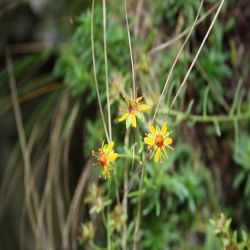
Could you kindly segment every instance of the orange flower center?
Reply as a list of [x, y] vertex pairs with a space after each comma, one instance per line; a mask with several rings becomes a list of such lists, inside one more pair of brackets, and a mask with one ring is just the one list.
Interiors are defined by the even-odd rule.
[[128, 108], [129, 113], [133, 114], [134, 113], [137, 111], [138, 105], [136, 102], [131, 102], [129, 105], [129, 110]]
[[101, 166], [103, 167], [107, 165], [107, 156], [105, 152], [102, 152], [99, 157], [98, 160]]
[[159, 148], [161, 148], [163, 146], [164, 140], [162, 135], [161, 134], [157, 134], [159, 135], [156, 135], [155, 140], [155, 145]]

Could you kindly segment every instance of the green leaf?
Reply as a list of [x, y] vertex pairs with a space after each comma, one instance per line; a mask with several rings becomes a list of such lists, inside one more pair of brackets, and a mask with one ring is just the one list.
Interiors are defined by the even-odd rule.
[[132, 119], [131, 121], [131, 116], [127, 116], [129, 117], [126, 119], [126, 129], [130, 129], [129, 128], [131, 125]]
[[248, 174], [247, 180], [244, 191], [244, 193], [247, 197], [250, 193], [250, 174]]
[[214, 120], [215, 131], [216, 131], [217, 136], [221, 137], [219, 136], [221, 136], [221, 131], [219, 123], [217, 120]]
[[203, 105], [203, 116], [206, 117], [207, 115], [207, 108], [208, 104], [207, 106], [208, 99], [208, 95], [210, 88], [211, 87], [207, 86], [204, 92]]
[[242, 86], [243, 81], [244, 80], [240, 79], [237, 85], [234, 97], [233, 103], [230, 110], [229, 114], [232, 115], [235, 113], [237, 106], [239, 98], [241, 86]]
[[244, 181], [245, 173], [242, 171], [238, 173], [234, 179], [233, 183], [233, 187], [236, 188], [240, 187], [238, 186], [242, 183], [243, 179]]
[[160, 199], [157, 199], [156, 204], [156, 216], [158, 217], [160, 214], [161, 208], [161, 204], [159, 200]]
[[141, 122], [143, 123], [145, 121], [144, 116], [141, 112], [137, 112], [136, 115]]

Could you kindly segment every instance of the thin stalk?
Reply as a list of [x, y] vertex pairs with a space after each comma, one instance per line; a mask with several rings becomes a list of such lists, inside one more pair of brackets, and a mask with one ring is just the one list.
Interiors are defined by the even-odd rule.
[[131, 41], [131, 39], [129, 27], [127, 11], [127, 7], [126, 0], [124, 0], [124, 9], [125, 13], [126, 21], [127, 32], [129, 45], [130, 55], [131, 64], [132, 76], [132, 81], [133, 93], [133, 97], [135, 101], [136, 98], [136, 92], [135, 75], [134, 68], [133, 55]]
[[108, 250], [111, 250], [111, 235], [110, 228], [109, 223], [110, 225], [109, 220], [110, 222], [109, 217], [109, 215], [107, 215], [107, 222], [108, 220], [107, 224], [108, 222], [107, 231], [107, 238], [108, 246], [107, 244]]
[[[127, 217], [128, 210], [127, 208], [128, 202], [128, 160], [126, 160], [125, 163], [124, 181], [124, 185], [123, 206], [123, 211], [125, 214], [128, 219], [128, 215]], [[127, 219], [123, 226], [122, 244], [122, 248], [125, 250], [127, 249]], [[126, 148], [129, 146], [129, 141], [130, 129], [126, 131], [125, 139], [124, 140], [124, 144]]]
[[196, 54], [186, 74], [183, 81], [182, 81], [181, 85], [176, 94], [173, 100], [167, 115], [169, 115], [170, 112], [177, 98], [186, 82], [187, 79], [198, 57], [209, 35], [212, 29], [220, 11], [223, 5], [224, 1], [225, 0], [222, 0], [220, 3], [220, 4], [212, 21], [206, 34]]
[[[105, 218], [105, 216], [104, 211], [101, 212], [101, 216], [103, 221], [104, 227], [106, 228], [107, 232], [107, 249], [110, 250], [111, 250], [111, 239], [110, 228], [109, 224], [110, 226], [109, 217], [109, 207], [107, 210], [107, 218]], [[109, 187], [110, 189], [110, 185], [109, 183]]]
[[[6, 52], [6, 61], [8, 74], [10, 83], [11, 95], [12, 100], [13, 104], [14, 112], [16, 123], [19, 139], [24, 162], [24, 178], [25, 196], [25, 200], [27, 207], [28, 214], [32, 229], [34, 233], [35, 234], [37, 227], [36, 219], [35, 216], [33, 206], [34, 205], [32, 201], [30, 185], [31, 174], [31, 170], [30, 155], [27, 145], [22, 118], [21, 111], [19, 104], [15, 78], [14, 73], [12, 59], [10, 54], [8, 50]], [[33, 182], [33, 177], [32, 179], [32, 184]]]
[[92, 55], [93, 67], [94, 79], [95, 83], [96, 91], [100, 112], [102, 119], [104, 129], [107, 141], [110, 141], [109, 137], [105, 120], [102, 107], [100, 96], [100, 92], [99, 90], [97, 77], [96, 70], [95, 54], [94, 41], [94, 27], [93, 29], [94, 23], [94, 12], [95, 0], [93, 0], [92, 3], [91, 20], [91, 43]]
[[110, 103], [109, 89], [108, 72], [108, 67], [107, 52], [107, 48], [106, 23], [106, 2], [107, 1], [103, 0], [103, 36], [104, 50], [105, 68], [105, 73], [106, 91], [107, 101], [108, 115], [108, 119], [109, 137], [109, 142], [112, 141], [112, 133], [111, 120]]
[[[110, 211], [110, 206], [108, 206], [107, 209], [107, 218], [106, 222], [107, 234], [107, 249], [109, 250], [113, 249], [111, 247], [111, 233], [110, 228], [111, 230], [110, 223], [110, 215], [109, 217]], [[110, 196], [111, 187], [111, 183], [109, 181], [108, 186], [108, 195]]]
[[[91, 27], [91, 34], [92, 52], [94, 71], [95, 79], [99, 106], [101, 113], [105, 131], [106, 137], [108, 142], [112, 141], [112, 130], [111, 121], [110, 100], [109, 92], [108, 71], [107, 49], [106, 26], [106, 2], [107, 1], [103, 0], [103, 38], [104, 48], [105, 68], [105, 72], [106, 92], [107, 99], [108, 115], [108, 122], [109, 134], [107, 131], [106, 125], [103, 114], [101, 104], [99, 91], [96, 74], [95, 60], [94, 51], [94, 45], [93, 26], [93, 22], [94, 4], [94, 0], [93, 0], [92, 4]], [[116, 169], [114, 170], [116, 189], [116, 194], [117, 202], [120, 203], [118, 189], [117, 173]]]
[[90, 247], [91, 245], [92, 249], [97, 250], [106, 250], [106, 248], [103, 248], [96, 245], [93, 241], [92, 239], [90, 242]]
[[[188, 27], [180, 33], [174, 37], [170, 40], [155, 47], [148, 52], [149, 55], [151, 55], [164, 49], [165, 49], [170, 46], [174, 44], [188, 33], [192, 26], [191, 24], [189, 27]], [[218, 7], [219, 3], [218, 2], [212, 6], [204, 15], [197, 20], [196, 26], [206, 19], [208, 16], [212, 14], [214, 10]]]
[[161, 102], [166, 91], [168, 84], [173, 72], [173, 70], [178, 60], [180, 55], [189, 39], [195, 27], [201, 10], [203, 5], [204, 0], [202, 0], [199, 7], [196, 17], [190, 30], [185, 40], [177, 54], [175, 59], [170, 70], [162, 92], [156, 107], [152, 122], [154, 122], [157, 113]]
[[119, 153], [119, 158], [125, 158], [134, 160], [138, 160], [139, 162], [140, 158], [139, 155], [135, 155], [134, 153], [134, 155], [120, 154]]
[[134, 32], [135, 36], [138, 36], [139, 31], [140, 19], [143, 8], [143, 6], [144, 0], [139, 0], [137, 4], [136, 11], [136, 20], [137, 18], [136, 23], [134, 28]]
[[[40, 96], [45, 94], [59, 89], [63, 87], [63, 84], [60, 82], [53, 82], [43, 86], [39, 87], [36, 89], [32, 90], [25, 94], [19, 96], [19, 103], [21, 104], [33, 99]], [[11, 100], [9, 101], [8, 101], [3, 105], [0, 108], [0, 115], [5, 112], [12, 108], [12, 104]]]
[[137, 210], [136, 222], [134, 234], [133, 241], [133, 250], [135, 250], [137, 249], [137, 245], [139, 238], [140, 221], [141, 217], [141, 199], [143, 183], [144, 178], [145, 166], [145, 160], [147, 156], [148, 155], [145, 155], [142, 166], [142, 170], [141, 175], [139, 189], [139, 200]]
[[180, 116], [184, 117], [184, 119], [189, 120], [193, 122], [205, 123], [214, 122], [215, 120], [219, 122], [234, 122], [235, 118], [237, 120], [246, 120], [250, 119], [250, 112], [231, 115], [206, 115], [208, 116], [199, 115], [187, 114], [183, 112], [175, 110], [171, 110], [169, 114], [169, 115], [177, 117]]
[[106, 229], [107, 229], [107, 221], [105, 217], [104, 211], [102, 209], [101, 214], [101, 218], [102, 216], [103, 223]]
[[93, 164], [93, 163], [90, 159], [85, 165], [85, 166], [82, 171], [81, 175], [77, 183], [70, 205], [63, 230], [62, 231], [62, 250], [66, 250], [70, 249], [69, 244], [69, 236], [74, 220], [76, 222], [79, 209], [79, 208], [82, 203], [83, 192], [88, 184], [90, 174]]

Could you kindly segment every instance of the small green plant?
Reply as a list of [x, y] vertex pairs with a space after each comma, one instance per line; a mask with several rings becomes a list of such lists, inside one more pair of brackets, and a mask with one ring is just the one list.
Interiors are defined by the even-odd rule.
[[213, 225], [214, 229], [214, 234], [219, 238], [223, 250], [246, 250], [250, 249], [250, 235], [249, 235], [243, 230], [242, 229], [240, 236], [239, 234], [236, 230], [232, 231], [231, 227], [230, 229], [232, 219], [227, 219], [223, 213], [222, 212], [216, 220], [210, 220], [210, 223]]
[[[21, 139], [26, 168], [19, 167], [19, 144], [10, 165], [18, 167], [9, 168], [0, 190], [1, 203], [6, 204], [14, 191], [15, 178], [19, 180], [24, 176], [25, 198], [23, 202], [23, 226], [31, 222], [34, 249], [91, 249], [95, 250], [140, 249], [164, 250], [181, 249], [212, 250], [249, 250], [249, 235], [245, 232], [238, 233], [231, 228], [231, 221], [221, 214], [217, 220], [211, 220], [215, 233], [206, 221], [217, 211], [228, 209], [238, 212], [235, 207], [224, 202], [228, 195], [223, 188], [231, 185], [234, 178], [234, 187], [245, 192], [237, 192], [237, 202], [244, 196], [246, 202], [250, 192], [250, 142], [248, 129], [250, 118], [249, 94], [244, 88], [245, 76], [233, 71], [238, 64], [242, 66], [237, 60], [237, 51], [230, 51], [232, 45], [224, 44], [231, 26], [225, 20], [229, 13], [225, 13], [218, 19], [219, 12], [233, 3], [228, 1], [182, 0], [124, 1], [122, 6], [118, 0], [96, 1], [92, 0], [92, 9], [87, 9], [78, 17], [72, 19], [72, 27], [76, 25], [71, 39], [56, 49], [59, 53], [54, 70], [49, 76], [38, 77], [18, 86], [19, 102], [26, 100], [40, 91], [48, 95], [38, 107], [27, 123]], [[48, 52], [17, 59], [12, 67], [18, 83], [30, 78], [24, 71], [36, 69], [36, 63], [43, 64], [48, 58]], [[13, 76], [5, 69], [0, 72], [0, 113], [14, 106], [20, 103], [9, 98], [9, 87], [4, 87]], [[226, 166], [233, 165], [230, 148], [232, 144], [237, 171], [234, 177], [234, 171], [230, 171], [230, 178], [224, 171]], [[47, 80], [53, 83], [42, 86]], [[0, 219], [5, 211], [0, 209]], [[245, 202], [240, 211], [245, 211]], [[20, 116], [16, 120], [20, 127]]]
[[238, 172], [235, 177], [234, 180], [233, 184], [234, 188], [239, 188], [242, 184], [244, 188], [244, 195], [249, 198], [250, 190], [250, 138], [248, 134], [242, 133], [240, 136], [239, 140], [236, 144], [235, 142], [233, 149], [234, 149], [234, 157], [233, 157], [236, 163], [238, 164], [239, 168]]

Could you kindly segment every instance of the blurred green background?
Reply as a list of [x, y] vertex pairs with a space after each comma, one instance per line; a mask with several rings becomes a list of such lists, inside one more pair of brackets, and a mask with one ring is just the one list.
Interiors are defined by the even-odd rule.
[[[43, 0], [15, 1], [1, 0], [0, 5], [0, 206], [0, 249], [39, 249], [39, 241], [46, 242], [41, 249], [95, 249], [87, 243], [80, 247], [76, 239], [79, 225], [90, 219], [98, 229], [94, 240], [105, 250], [104, 226], [99, 217], [89, 214], [89, 205], [83, 202], [91, 183], [97, 182], [109, 191], [108, 184], [98, 179], [98, 169], [92, 166], [91, 150], [98, 148], [101, 139], [105, 137], [99, 112], [93, 74], [90, 30], [92, 1], [82, 0]], [[141, 249], [223, 249], [215, 235], [208, 219], [215, 218], [222, 212], [232, 219], [231, 230], [250, 230], [250, 69], [250, 28], [250, 9], [249, 0], [226, 0], [213, 29], [168, 119], [170, 129], [173, 133], [175, 150], [170, 153], [170, 158], [158, 167], [150, 161], [146, 162], [145, 191], [142, 197]], [[128, 12], [138, 91], [153, 108], [144, 118], [150, 120], [172, 64], [187, 34], [186, 29], [193, 24], [200, 4], [200, 0], [146, 0], [128, 1]], [[125, 125], [116, 122], [124, 94], [129, 93], [131, 86], [131, 67], [123, 1], [109, 0], [107, 4], [107, 40], [112, 126], [118, 152], [124, 152]], [[188, 69], [216, 11], [219, 1], [205, 0], [201, 13], [201, 20], [194, 30], [177, 63], [165, 97], [159, 109], [158, 122], [164, 120], [168, 109]], [[105, 82], [102, 23], [102, 1], [96, 1], [94, 16], [95, 49], [97, 72], [102, 102], [105, 110]], [[133, 192], [138, 189], [139, 177], [131, 170], [131, 194], [128, 207], [128, 244], [130, 249], [138, 198]], [[44, 225], [42, 234], [38, 225], [32, 227], [25, 199], [25, 186], [28, 182], [31, 190], [32, 208], [36, 220]], [[21, 109], [21, 122], [18, 133], [12, 101], [17, 99]], [[116, 165], [121, 197], [124, 162], [120, 161]], [[138, 154], [144, 146], [131, 143], [135, 137], [133, 133], [125, 154], [132, 155], [132, 150], [135, 146]], [[118, 232], [112, 236], [116, 249], [120, 249]], [[13, 76], [17, 91], [17, 97], [10, 86]], [[143, 136], [146, 131], [146, 123], [139, 125]], [[115, 192], [110, 191], [109, 196], [114, 206]], [[24, 144], [19, 142], [25, 137]], [[115, 185], [111, 180], [111, 188]], [[43, 203], [45, 209], [40, 210]]]

